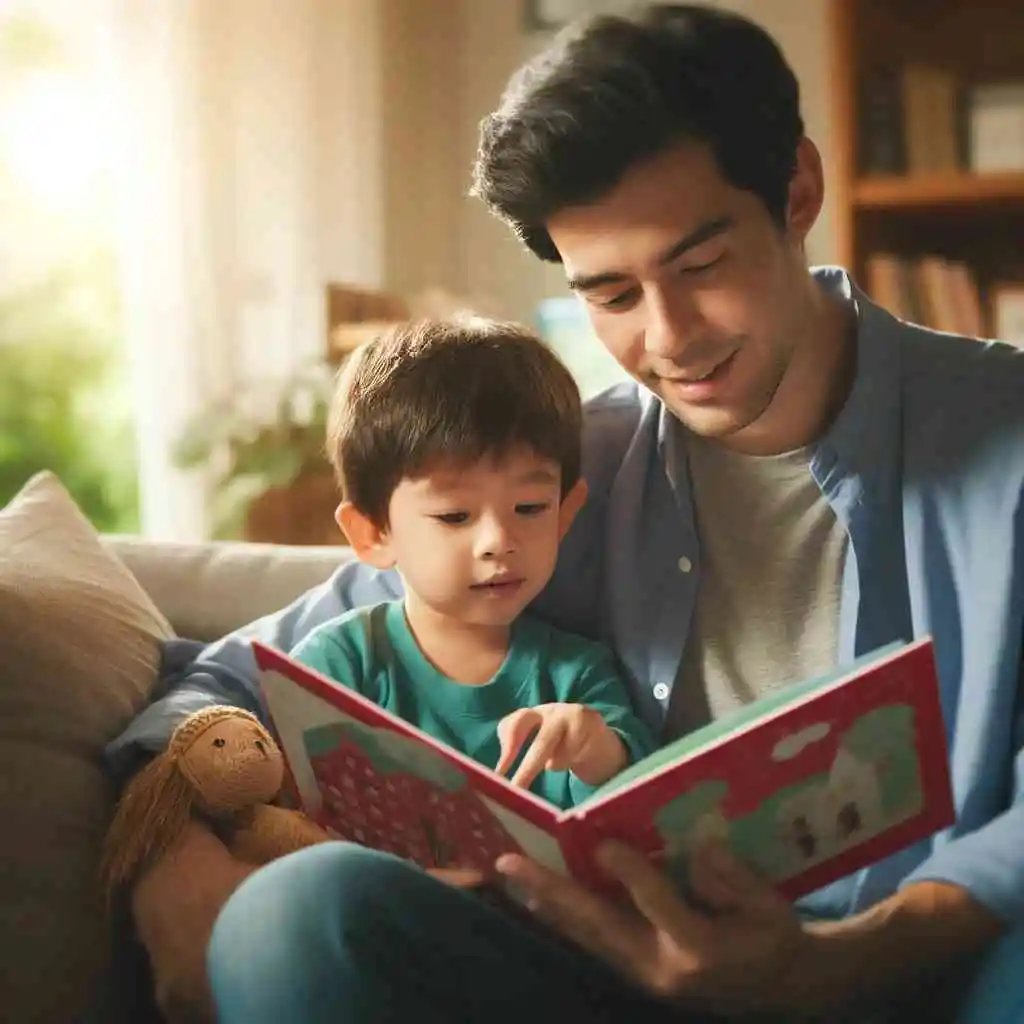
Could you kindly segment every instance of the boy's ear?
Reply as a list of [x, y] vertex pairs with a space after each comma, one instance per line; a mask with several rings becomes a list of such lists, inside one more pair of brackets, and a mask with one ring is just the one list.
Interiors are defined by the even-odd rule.
[[561, 501], [559, 508], [559, 527], [560, 539], [564, 538], [577, 515], [587, 500], [588, 488], [585, 480], [581, 477]]
[[342, 502], [336, 509], [335, 518], [338, 525], [357, 557], [362, 561], [379, 569], [391, 569], [395, 563], [386, 534], [366, 515], [359, 510], [350, 502]]

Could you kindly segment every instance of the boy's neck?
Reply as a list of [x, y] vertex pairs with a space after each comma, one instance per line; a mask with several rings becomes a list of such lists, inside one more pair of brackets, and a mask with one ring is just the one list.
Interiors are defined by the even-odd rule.
[[465, 685], [482, 685], [488, 683], [499, 670], [508, 652], [511, 626], [489, 626], [461, 622], [434, 610], [409, 593], [404, 602], [405, 615], [412, 635], [423, 654], [439, 672], [455, 682]]

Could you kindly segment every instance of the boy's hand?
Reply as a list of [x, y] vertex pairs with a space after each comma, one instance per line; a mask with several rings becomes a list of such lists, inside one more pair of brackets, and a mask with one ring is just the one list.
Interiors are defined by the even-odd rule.
[[627, 765], [627, 750], [620, 736], [608, 726], [599, 712], [582, 704], [552, 703], [519, 710], [508, 715], [499, 722], [497, 732], [502, 751], [495, 771], [504, 775], [515, 761], [525, 743], [535, 734], [521, 763], [511, 779], [512, 784], [528, 787], [542, 770], [571, 771], [583, 782], [589, 785], [598, 785], [608, 780]]

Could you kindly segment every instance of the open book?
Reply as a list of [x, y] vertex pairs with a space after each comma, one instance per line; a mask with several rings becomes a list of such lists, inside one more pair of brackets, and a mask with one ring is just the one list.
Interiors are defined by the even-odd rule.
[[886, 646], [834, 675], [787, 687], [668, 745], [621, 773], [572, 810], [560, 810], [345, 688], [257, 641], [253, 643], [263, 694], [287, 763], [291, 796], [307, 813], [335, 835], [433, 867], [473, 867], [489, 872], [500, 853], [519, 851], [596, 889], [610, 884], [591, 857], [595, 844], [606, 838], [621, 838], [684, 879], [687, 853], [702, 836], [717, 836], [793, 899], [927, 837], [953, 822], [953, 810], [944, 730], [931, 640]]

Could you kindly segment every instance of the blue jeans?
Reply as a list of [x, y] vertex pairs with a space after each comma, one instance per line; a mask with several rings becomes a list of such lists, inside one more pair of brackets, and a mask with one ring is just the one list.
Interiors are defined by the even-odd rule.
[[[260, 1024], [285, 1020], [297, 1024], [353, 1024], [414, 1021], [418, 1024], [451, 1024], [462, 1021], [519, 1024], [556, 1019], [660, 1024], [683, 1019], [678, 1014], [621, 981], [603, 965], [548, 934], [522, 912], [490, 902], [476, 893], [456, 891], [400, 860], [349, 844], [328, 842], [281, 859], [250, 876], [226, 904], [215, 927], [208, 953], [209, 973], [220, 1024]], [[1024, 1020], [1024, 973], [1014, 969], [1024, 957], [1024, 932], [1010, 937], [987, 963], [957, 1024], [1008, 1024]]]

